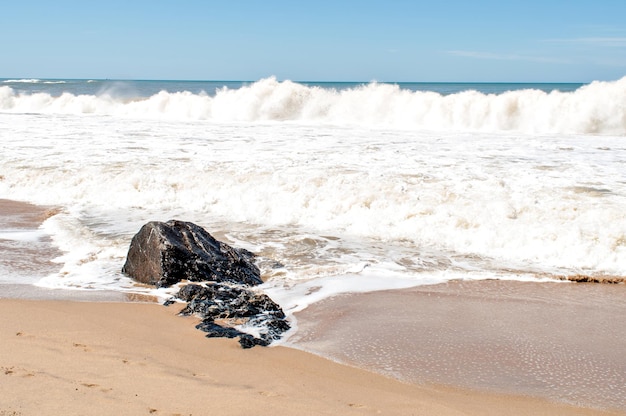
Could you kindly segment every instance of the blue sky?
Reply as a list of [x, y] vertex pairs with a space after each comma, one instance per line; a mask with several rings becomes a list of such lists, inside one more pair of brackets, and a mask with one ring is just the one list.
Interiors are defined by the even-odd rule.
[[539, 0], [462, 1], [452, 0], [425, 1], [385, 0], [250, 1], [246, 0], [201, 1], [181, 0], [37, 1], [21, 0], [3, 4], [0, 31], [3, 43], [0, 53], [0, 77], [237, 80], [254, 80], [273, 75], [280, 79], [307, 81], [444, 81], [581, 82], [618, 79], [626, 75], [626, 0], [579, 0], [561, 1]]

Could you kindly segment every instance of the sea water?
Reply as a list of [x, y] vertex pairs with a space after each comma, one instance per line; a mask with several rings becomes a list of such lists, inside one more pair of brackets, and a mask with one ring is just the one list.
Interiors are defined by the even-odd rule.
[[624, 276], [626, 270], [626, 79], [586, 84], [458, 84], [300, 83], [269, 78], [253, 82], [135, 81], [0, 79], [0, 197], [55, 207], [55, 213], [35, 233], [21, 234], [16, 230], [0, 230], [0, 240], [49, 238], [59, 251], [57, 271], [5, 274], [0, 283], [26, 283], [50, 288], [150, 292], [166, 298], [169, 292], [138, 287], [120, 272], [132, 237], [147, 221], [177, 219], [195, 222], [226, 242], [256, 252], [267, 290], [290, 314], [335, 294], [408, 287], [457, 279], [500, 279], [535, 280], [575, 274]]

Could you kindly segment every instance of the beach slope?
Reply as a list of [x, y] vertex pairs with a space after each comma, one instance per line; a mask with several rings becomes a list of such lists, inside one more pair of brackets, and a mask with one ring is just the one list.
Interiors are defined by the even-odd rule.
[[592, 410], [575, 408], [531, 398], [488, 394], [440, 387], [425, 387], [406, 384], [355, 368], [344, 366], [298, 350], [282, 347], [242, 350], [234, 340], [207, 339], [194, 327], [195, 319], [176, 316], [179, 306], [166, 307], [144, 303], [102, 303], [0, 299], [0, 415], [115, 415], [199, 415], [208, 414], [239, 415], [251, 413], [262, 415], [378, 414], [395, 415], [552, 415], [557, 414], [580, 415], [609, 414]]

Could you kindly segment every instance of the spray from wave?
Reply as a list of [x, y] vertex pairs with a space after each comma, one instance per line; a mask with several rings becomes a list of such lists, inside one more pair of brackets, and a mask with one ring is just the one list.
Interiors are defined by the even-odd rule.
[[350, 89], [338, 90], [304, 85], [289, 81], [280, 82], [271, 77], [237, 89], [222, 88], [214, 94], [162, 91], [149, 97], [137, 97], [105, 91], [97, 95], [75, 95], [67, 92], [57, 97], [44, 93], [21, 94], [6, 86], [0, 86], [0, 111], [18, 113], [79, 114], [91, 114], [148, 119], [185, 120], [205, 120], [215, 122], [296, 122], [430, 130], [515, 131], [526, 133], [544, 133], [626, 135], [626, 77], [614, 82], [593, 82], [573, 92], [546, 92], [531, 89], [507, 92], [500, 94], [486, 94], [476, 91], [467, 91], [446, 96], [433, 92], [403, 90], [397, 85], [373, 83]]

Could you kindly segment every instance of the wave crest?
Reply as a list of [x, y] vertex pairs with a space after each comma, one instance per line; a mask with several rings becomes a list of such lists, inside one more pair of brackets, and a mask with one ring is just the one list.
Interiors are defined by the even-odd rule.
[[8, 84], [17, 84], [21, 83], [28, 84], [40, 84], [38, 83], [47, 84], [64, 84], [68, 82], [61, 80], [51, 80], [29, 79], [7, 79], [9, 80], [4, 80], [1, 82]]
[[0, 86], [0, 111], [11, 112], [81, 114], [98, 114], [128, 117], [180, 120], [206, 120], [220, 122], [296, 121], [311, 123], [339, 124], [408, 129], [499, 131], [517, 131], [529, 133], [558, 133], [626, 135], [626, 77], [614, 82], [593, 82], [573, 92], [545, 92], [533, 89], [506, 92], [501, 94], [486, 94], [475, 91], [467, 91], [446, 96], [433, 92], [401, 90], [397, 85], [372, 83], [348, 90], [338, 90], [304, 85], [289, 81], [279, 81], [271, 77], [237, 89], [222, 88], [213, 95], [162, 91], [152, 96], [132, 99], [114, 97], [105, 93], [100, 95], [76, 95], [69, 93], [54, 97], [46, 93], [19, 94], [7, 86]]

